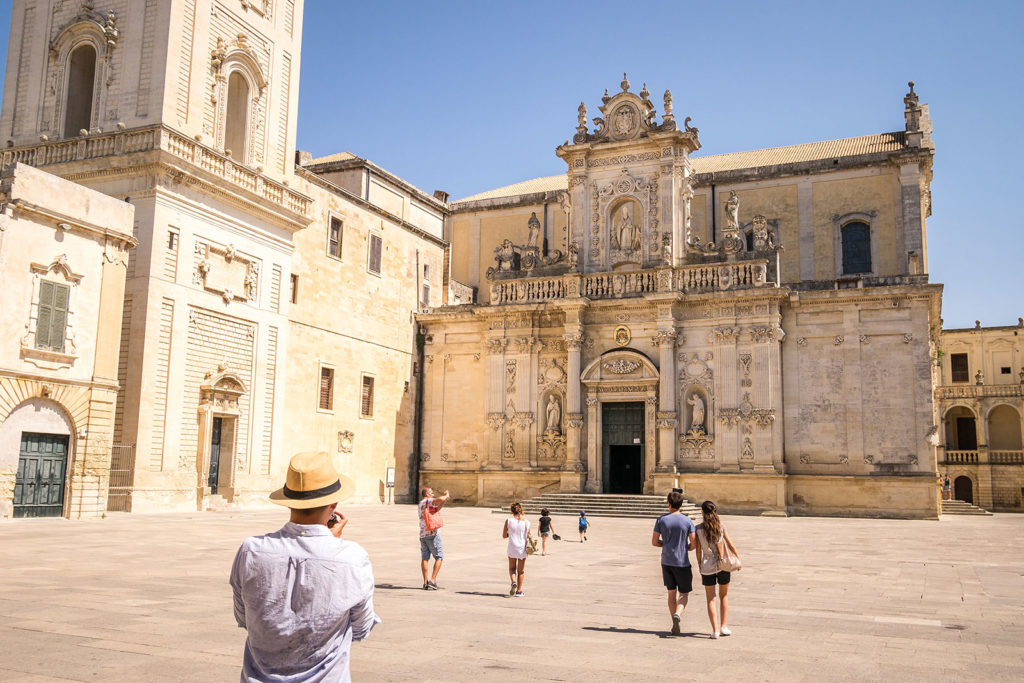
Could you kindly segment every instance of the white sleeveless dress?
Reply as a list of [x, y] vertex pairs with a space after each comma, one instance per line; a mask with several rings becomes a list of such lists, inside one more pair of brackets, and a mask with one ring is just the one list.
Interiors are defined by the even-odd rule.
[[525, 547], [528, 534], [530, 527], [530, 523], [528, 519], [518, 520], [514, 517], [509, 517], [507, 521], [508, 537], [507, 555], [509, 558], [522, 559], [526, 559], [527, 555]]

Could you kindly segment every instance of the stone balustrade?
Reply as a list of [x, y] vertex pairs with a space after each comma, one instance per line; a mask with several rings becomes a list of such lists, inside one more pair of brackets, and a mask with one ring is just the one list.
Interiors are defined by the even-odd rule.
[[978, 450], [946, 450], [944, 462], [947, 464], [978, 464]]
[[935, 395], [937, 399], [975, 398], [1008, 397], [1024, 397], [1024, 385], [1014, 384], [1006, 385], [975, 385], [945, 386], [936, 388]]
[[254, 169], [233, 160], [229, 156], [163, 125], [89, 135], [67, 140], [45, 141], [31, 146], [5, 149], [2, 154], [2, 166], [20, 162], [39, 168], [46, 166], [126, 154], [159, 150], [185, 161], [234, 185], [303, 217], [309, 217], [312, 203], [311, 199]]
[[1024, 450], [992, 450], [989, 454], [989, 459], [991, 464], [1013, 465], [1024, 465]]
[[632, 271], [579, 274], [573, 273], [559, 276], [535, 277], [501, 280], [490, 286], [490, 304], [539, 303], [567, 298], [610, 299], [636, 297], [651, 293], [681, 292], [687, 294], [735, 290], [778, 285], [768, 281], [768, 262], [762, 259], [727, 263], [712, 263], [671, 268], [667, 267]]

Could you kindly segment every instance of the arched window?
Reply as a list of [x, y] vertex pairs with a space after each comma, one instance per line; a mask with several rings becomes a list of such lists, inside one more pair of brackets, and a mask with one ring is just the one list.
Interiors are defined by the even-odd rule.
[[246, 146], [250, 92], [249, 84], [243, 75], [237, 70], [231, 73], [228, 80], [228, 93], [226, 107], [224, 150], [231, 150], [233, 158], [242, 163], [246, 162]]
[[746, 249], [749, 253], [754, 250], [754, 237], [752, 229], [746, 233], [745, 241], [746, 245]]
[[842, 270], [843, 274], [871, 273], [871, 244], [870, 227], [865, 223], [856, 221], [848, 223], [841, 228], [842, 242]]
[[67, 96], [65, 110], [64, 138], [76, 137], [82, 129], [87, 130], [91, 128], [96, 60], [96, 50], [91, 44], [85, 43], [76, 48], [71, 52], [68, 62]]

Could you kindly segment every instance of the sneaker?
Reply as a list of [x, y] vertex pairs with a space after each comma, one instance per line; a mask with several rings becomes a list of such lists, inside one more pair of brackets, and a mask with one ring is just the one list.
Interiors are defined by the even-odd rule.
[[523, 592], [519, 591], [517, 591], [514, 595], [514, 597], [524, 597], [525, 594]]
[[437, 584], [433, 581], [428, 581], [426, 585], [426, 588], [430, 590], [438, 590], [438, 588]]
[[718, 632], [714, 632], [711, 634], [711, 638], [714, 639], [719, 639], [719, 634]]
[[671, 632], [672, 636], [677, 636], [681, 634], [680, 625], [680, 614], [673, 614], [672, 616], [673, 622]]
[[429, 582], [427, 582], [423, 584], [423, 590], [429, 590]]
[[724, 626], [720, 629], [720, 634], [723, 636], [731, 636], [732, 634], [731, 630]]
[[509, 593], [510, 597], [515, 595], [517, 591], [517, 583], [512, 581]]

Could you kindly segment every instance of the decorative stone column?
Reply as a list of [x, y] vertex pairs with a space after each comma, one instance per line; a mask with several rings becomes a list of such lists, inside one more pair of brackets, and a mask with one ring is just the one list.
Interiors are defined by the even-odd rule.
[[677, 421], [677, 415], [675, 401], [675, 345], [679, 334], [673, 329], [661, 330], [654, 336], [653, 341], [660, 351], [659, 409], [656, 415], [658, 432], [658, 444], [656, 472], [672, 472], [675, 459], [675, 444]]
[[[566, 465], [577, 472], [585, 471], [586, 467], [581, 450], [582, 411], [580, 390], [581, 352], [583, 341], [583, 335], [578, 326], [575, 330], [564, 335], [568, 355], [566, 385], [566, 410], [569, 427], [567, 437]], [[574, 421], [579, 423], [578, 427], [573, 427]]]

